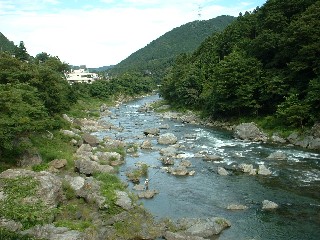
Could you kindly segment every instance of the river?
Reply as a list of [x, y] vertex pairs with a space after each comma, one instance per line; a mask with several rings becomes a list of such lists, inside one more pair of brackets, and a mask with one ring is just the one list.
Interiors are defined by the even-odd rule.
[[[162, 165], [159, 159], [160, 155], [158, 150], [138, 150], [139, 157], [133, 157], [128, 154], [126, 162], [120, 169], [119, 175], [122, 179], [126, 179], [125, 173], [135, 167], [136, 162], [144, 162], [149, 165], [148, 174], [150, 181], [148, 188], [158, 190], [159, 194], [151, 199], [140, 200], [147, 209], [157, 218], [169, 218], [176, 219], [184, 217], [193, 217], [202, 218], [216, 216], [223, 217], [229, 220], [233, 226], [221, 233], [218, 239], [223, 240], [244, 239], [267, 240], [280, 240], [284, 239], [299, 240], [303, 239], [307, 240], [320, 239], [320, 154], [284, 145], [279, 146], [267, 144], [246, 142], [232, 138], [232, 133], [197, 125], [185, 125], [169, 119], [164, 119], [155, 112], [137, 112], [138, 108], [145, 104], [159, 99], [158, 95], [154, 95], [129, 102], [111, 110], [113, 117], [104, 117], [102, 120], [115, 124], [119, 124], [125, 129], [121, 132], [106, 131], [97, 133], [98, 136], [103, 137], [107, 135], [121, 137], [128, 143], [142, 143], [146, 138], [139, 138], [145, 129], [158, 127], [164, 124], [169, 124], [170, 129], [161, 129], [161, 134], [168, 132], [174, 133], [178, 138], [180, 143], [186, 146], [181, 152], [192, 164], [191, 169], [196, 172], [194, 176], [173, 176], [160, 169]], [[216, 173], [217, 166], [229, 167], [241, 163], [249, 163], [256, 166], [263, 163], [272, 171], [272, 176], [251, 176], [244, 174], [234, 174], [227, 176], [221, 176]], [[222, 162], [207, 162], [193, 156], [201, 150], [224, 157]], [[267, 160], [266, 157], [271, 153], [277, 151], [283, 151], [289, 159], [280, 161]], [[262, 210], [262, 200], [269, 200], [278, 204], [280, 208], [270, 211]], [[245, 210], [232, 211], [225, 208], [230, 204], [243, 204], [249, 208]], [[156, 138], [149, 138], [155, 148], [165, 147], [158, 145]], [[195, 139], [184, 139], [186, 134], [193, 134]], [[177, 165], [181, 160], [177, 159]], [[132, 183], [128, 187], [132, 189]]]

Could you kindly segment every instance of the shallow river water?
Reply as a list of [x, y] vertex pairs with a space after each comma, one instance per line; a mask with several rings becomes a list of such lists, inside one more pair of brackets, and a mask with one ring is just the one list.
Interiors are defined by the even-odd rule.
[[[214, 216], [224, 217], [230, 221], [232, 226], [221, 233], [218, 239], [224, 240], [243, 239], [265, 240], [296, 239], [320, 239], [320, 154], [284, 145], [280, 146], [246, 142], [234, 139], [231, 133], [197, 125], [185, 125], [175, 121], [161, 118], [158, 114], [153, 112], [143, 113], [137, 111], [142, 105], [160, 99], [155, 95], [136, 100], [122, 105], [118, 108], [111, 109], [113, 117], [104, 117], [103, 120], [115, 124], [120, 124], [124, 129], [121, 133], [110, 131], [97, 133], [101, 138], [107, 135], [124, 138], [127, 143], [141, 143], [147, 138], [140, 138], [144, 130], [150, 128], [157, 128], [164, 124], [169, 124], [170, 129], [161, 129], [161, 134], [168, 132], [174, 133], [186, 148], [180, 150], [192, 164], [191, 169], [196, 172], [194, 176], [172, 176], [159, 168], [163, 166], [159, 159], [160, 155], [158, 150], [138, 150], [139, 157], [126, 156], [126, 164], [121, 167], [119, 175], [122, 179], [126, 179], [125, 173], [133, 169], [136, 162], [146, 162], [149, 166], [148, 175], [150, 180], [149, 189], [154, 189], [160, 192], [152, 199], [140, 200], [146, 208], [158, 218], [169, 218], [176, 219], [184, 217], [193, 217], [202, 218]], [[256, 167], [263, 162], [272, 172], [272, 176], [251, 176], [244, 174], [235, 174], [227, 176], [221, 176], [216, 173], [217, 166], [229, 167], [241, 163], [250, 163]], [[207, 162], [193, 156], [200, 151], [204, 151], [224, 157], [222, 162]], [[275, 151], [283, 151], [289, 159], [282, 161], [267, 160], [266, 156]], [[262, 200], [269, 200], [278, 204], [279, 208], [272, 211], [262, 210]], [[230, 204], [242, 204], [248, 206], [246, 210], [231, 211], [225, 208]], [[157, 138], [149, 138], [155, 148], [166, 147], [157, 143]], [[191, 134], [196, 137], [191, 140], [185, 139], [185, 134]], [[181, 159], [176, 159], [177, 166]], [[133, 188], [130, 183], [129, 188]]]

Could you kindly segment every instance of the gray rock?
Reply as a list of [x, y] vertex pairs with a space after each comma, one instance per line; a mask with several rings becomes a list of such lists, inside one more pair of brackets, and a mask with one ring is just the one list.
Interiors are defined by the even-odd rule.
[[[30, 170], [22, 169], [8, 169], [0, 174], [0, 185], [2, 187], [2, 182], [6, 179], [17, 179], [23, 177], [29, 177], [35, 180], [39, 184], [35, 188], [35, 193], [30, 193], [30, 195], [25, 198], [27, 203], [34, 203], [36, 204], [40, 202], [44, 205], [46, 209], [52, 209], [57, 207], [61, 202], [63, 198], [62, 182], [59, 177], [51, 173], [44, 171], [39, 172], [35, 172]], [[53, 211], [48, 217], [48, 221], [53, 221], [54, 217]], [[20, 205], [24, 203], [19, 202]], [[0, 187], [0, 191], [2, 190]]]
[[150, 135], [154, 136], [158, 136], [160, 132], [161, 131], [157, 128], [152, 128], [144, 130], [144, 132], [143, 132], [146, 136]]
[[50, 163], [49, 161], [49, 166], [55, 168], [55, 169], [59, 169], [64, 168], [67, 164], [67, 160], [65, 159], [56, 159], [52, 161]]
[[76, 192], [77, 196], [80, 197], [84, 198], [88, 203], [96, 204], [97, 205], [99, 209], [104, 209], [108, 208], [105, 197], [102, 196], [100, 190], [100, 185], [98, 181], [91, 177], [87, 177], [89, 178], [86, 178], [84, 183], [82, 187], [78, 190]]
[[117, 205], [126, 210], [130, 210], [133, 206], [132, 201], [129, 197], [127, 193], [122, 191], [115, 191], [117, 199], [115, 203]]
[[92, 135], [88, 133], [85, 133], [82, 137], [83, 140], [85, 144], [89, 144], [92, 147], [98, 146], [99, 145], [99, 141], [97, 137]]
[[134, 185], [133, 188], [134, 190], [139, 191], [144, 191], [145, 190], [145, 186], [141, 184], [136, 184], [138, 185]]
[[230, 210], [246, 210], [248, 207], [244, 205], [238, 204], [231, 204], [227, 206], [227, 209]]
[[60, 132], [66, 136], [72, 137], [75, 138], [81, 138], [80, 135], [79, 135], [76, 133], [70, 130], [60, 130]]
[[219, 234], [225, 229], [231, 226], [231, 223], [227, 220], [223, 218], [214, 217], [210, 217], [210, 218], [203, 219], [193, 218], [187, 218], [179, 220], [179, 226], [183, 229], [187, 229], [181, 232], [184, 233], [188, 235], [189, 236], [196, 236], [206, 238], [212, 237], [213, 235], [217, 235]]
[[167, 133], [160, 135], [158, 139], [158, 143], [160, 144], [169, 145], [175, 144], [177, 141], [177, 137], [172, 133]]
[[222, 167], [218, 167], [217, 171], [219, 175], [225, 176], [229, 175], [228, 171], [225, 171], [227, 170]]
[[0, 218], [0, 228], [4, 228], [10, 231], [15, 232], [20, 231], [23, 227], [23, 226], [20, 222], [16, 222], [12, 220], [9, 220], [4, 218]]
[[262, 203], [262, 209], [268, 210], [273, 209], [274, 209], [278, 208], [278, 204], [277, 204], [273, 202], [268, 200], [264, 200]]
[[272, 141], [276, 143], [286, 143], [286, 140], [278, 135], [277, 133], [274, 133], [271, 138]]
[[75, 161], [75, 167], [78, 172], [83, 174], [90, 175], [94, 174], [95, 173], [112, 173], [114, 172], [114, 168], [112, 166], [106, 165], [102, 165], [94, 161], [93, 161], [86, 159], [78, 159], [76, 160]]
[[69, 123], [73, 123], [73, 120], [66, 114], [62, 114], [63, 119], [69, 122]]
[[238, 167], [240, 170], [241, 171], [244, 173], [249, 173], [249, 175], [255, 175], [256, 173], [256, 169], [254, 169], [252, 164], [243, 164], [243, 163], [238, 166]]
[[320, 150], [320, 138], [312, 138], [309, 143], [308, 148], [314, 150]]
[[66, 174], [65, 179], [70, 185], [73, 190], [77, 191], [79, 190], [84, 186], [85, 180], [84, 178], [79, 176], [75, 177], [72, 177], [68, 175], [67, 176]]
[[152, 144], [150, 140], [147, 140], [143, 141], [143, 142], [140, 147], [142, 149], [152, 149]]
[[162, 164], [167, 165], [174, 165], [174, 163], [175, 163], [173, 158], [167, 157], [161, 157], [160, 160], [162, 163]]
[[290, 143], [295, 144], [298, 140], [299, 138], [299, 134], [295, 132], [291, 133], [287, 138], [287, 139]]
[[244, 140], [254, 141], [257, 142], [262, 141], [260, 142], [265, 142], [268, 140], [267, 135], [260, 130], [255, 123], [251, 122], [252, 123], [243, 123], [235, 127], [234, 132], [234, 136], [237, 138]]
[[166, 148], [162, 148], [160, 151], [160, 154], [167, 157], [175, 157], [177, 153], [177, 149], [171, 146], [170, 146]]
[[286, 160], [287, 158], [286, 154], [280, 151], [276, 151], [278, 152], [274, 152], [270, 154], [267, 158], [267, 159], [278, 160]]
[[270, 175], [273, 173], [267, 168], [266, 167], [266, 166], [262, 164], [263, 165], [259, 165], [258, 174], [261, 175]]
[[188, 175], [189, 172], [187, 168], [182, 166], [178, 166], [180, 167], [171, 168], [171, 167], [167, 170], [169, 170], [169, 173], [173, 174], [171, 175], [183, 176]]
[[184, 167], [191, 167], [192, 165], [192, 163], [190, 161], [186, 160], [182, 160], [179, 164], [179, 166]]
[[69, 228], [63, 227], [56, 227], [52, 224], [48, 224], [48, 225], [39, 226], [39, 225], [24, 231], [20, 233], [24, 235], [28, 234], [36, 238], [46, 239], [51, 240], [85, 240], [85, 238], [84, 234], [78, 231], [67, 229]]
[[161, 124], [159, 127], [159, 129], [168, 129], [171, 127], [167, 124]]
[[212, 154], [206, 154], [204, 160], [207, 161], [219, 161], [223, 160], [222, 157]]
[[311, 129], [311, 135], [316, 138], [320, 138], [320, 122], [315, 124], [314, 125]]
[[182, 233], [175, 233], [168, 231], [166, 232], [165, 232], [164, 236], [166, 240], [204, 240], [206, 239], [201, 237], [195, 236], [187, 236], [186, 234]]
[[149, 199], [154, 197], [158, 192], [159, 191], [153, 190], [148, 190], [140, 192], [138, 194], [139, 199], [140, 198], [144, 198]]

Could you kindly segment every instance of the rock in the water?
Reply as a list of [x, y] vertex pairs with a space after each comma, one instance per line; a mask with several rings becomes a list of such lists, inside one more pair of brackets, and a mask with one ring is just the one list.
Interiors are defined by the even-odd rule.
[[160, 132], [161, 131], [157, 128], [152, 128], [144, 130], [144, 132], [143, 132], [146, 136], [150, 135], [154, 136], [158, 136]]
[[166, 157], [175, 157], [177, 154], [177, 149], [171, 146], [168, 147], [164, 148], [163, 147], [160, 151], [160, 154]]
[[166, 240], [204, 240], [206, 239], [201, 237], [195, 236], [189, 236], [183, 233], [175, 233], [167, 231], [164, 236]]
[[255, 123], [251, 122], [252, 123], [243, 123], [235, 127], [234, 132], [234, 136], [237, 138], [244, 140], [254, 141], [259, 142], [259, 141], [264, 142], [265, 142], [268, 140], [267, 135], [260, 130]]
[[217, 171], [219, 175], [225, 176], [229, 175], [228, 171], [225, 171], [227, 170], [222, 167], [218, 167]]
[[244, 173], [249, 173], [249, 175], [256, 175], [256, 169], [254, 169], [252, 164], [243, 164], [243, 163], [238, 166], [238, 167], [240, 170], [241, 171]]
[[28, 234], [36, 238], [42, 239], [57, 240], [85, 240], [85, 237], [83, 233], [75, 230], [71, 230], [65, 227], [55, 227], [55, 226], [51, 224], [47, 224], [42, 226], [38, 225], [30, 229], [20, 232], [24, 235]]
[[185, 230], [181, 232], [187, 234], [187, 236], [196, 236], [206, 238], [212, 237], [214, 235], [220, 234], [223, 230], [231, 226], [231, 223], [227, 220], [223, 218], [215, 217], [212, 217], [204, 219], [192, 218], [187, 218], [179, 220], [179, 225]]
[[160, 144], [169, 145], [175, 144], [177, 141], [177, 137], [172, 133], [167, 133], [160, 135], [158, 139], [158, 143]]
[[231, 204], [227, 206], [227, 209], [230, 210], [244, 210], [248, 208], [247, 206], [239, 204]]
[[149, 199], [154, 197], [158, 192], [159, 191], [153, 190], [145, 190], [147, 191], [140, 192], [138, 193], [138, 197], [140, 198], [144, 198]]
[[140, 147], [142, 149], [152, 149], [152, 144], [150, 140], [147, 140], [143, 141], [143, 142]]
[[211, 154], [207, 154], [207, 156], [206, 154], [204, 160], [207, 161], [219, 161], [223, 160], [222, 157], [215, 155]]
[[268, 200], [264, 200], [262, 203], [262, 209], [268, 210], [273, 209], [274, 209], [278, 208], [278, 204], [277, 204], [273, 202]]
[[270, 154], [267, 158], [267, 159], [276, 160], [286, 160], [287, 158], [286, 154], [280, 151], [276, 151], [278, 152], [274, 152]]
[[261, 175], [270, 175], [273, 173], [267, 168], [266, 167], [266, 166], [262, 164], [260, 166], [259, 164], [258, 174]]

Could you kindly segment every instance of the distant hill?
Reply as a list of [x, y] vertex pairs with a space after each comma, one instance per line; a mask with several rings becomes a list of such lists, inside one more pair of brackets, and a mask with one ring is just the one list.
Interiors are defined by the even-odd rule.
[[121, 73], [130, 70], [134, 70], [150, 72], [158, 78], [162, 76], [166, 68], [171, 65], [174, 59], [181, 53], [192, 53], [204, 40], [215, 32], [221, 31], [233, 21], [236, 19], [235, 17], [223, 15], [209, 20], [195, 21], [185, 24], [166, 33], [143, 48], [135, 52], [115, 66], [111, 71], [111, 73]]
[[16, 47], [17, 48], [13, 42], [8, 40], [0, 31], [0, 52], [2, 52], [6, 51], [11, 53], [15, 52]]
[[100, 72], [105, 71], [114, 67], [114, 65], [109, 65], [111, 66], [104, 66], [96, 68], [90, 68], [88, 69], [92, 72]]

